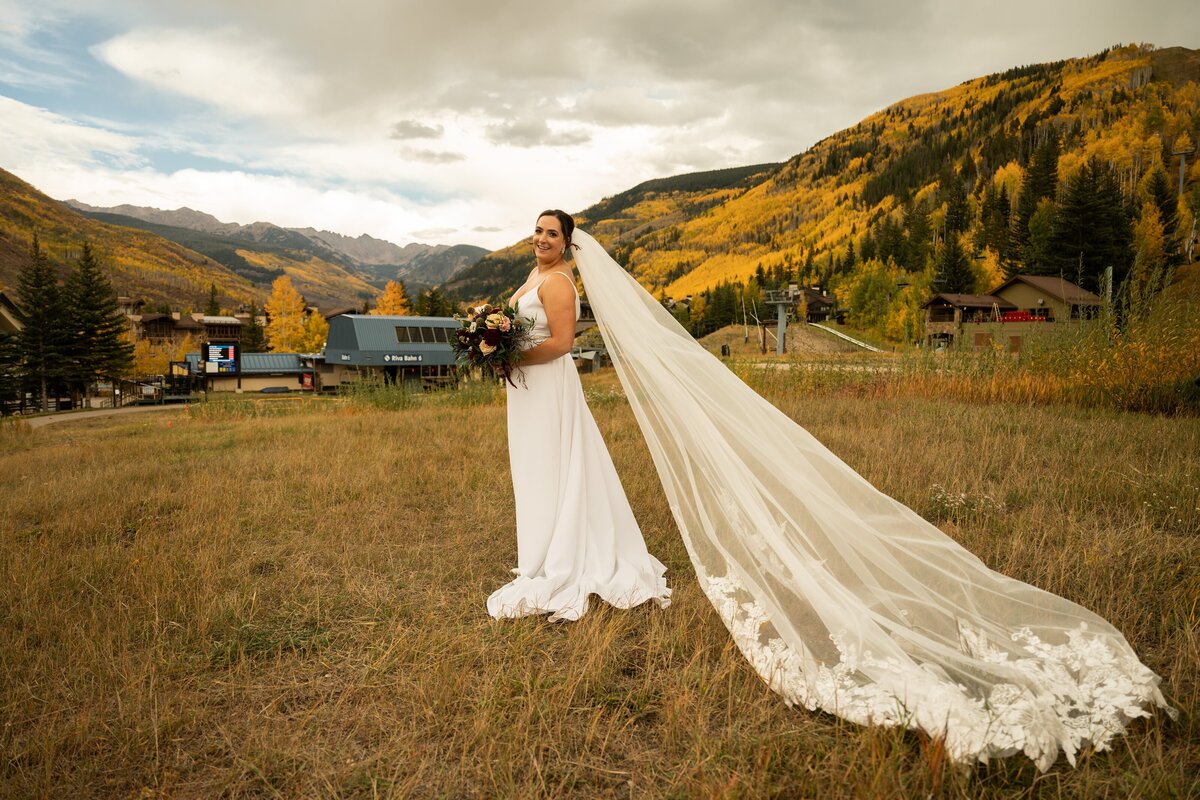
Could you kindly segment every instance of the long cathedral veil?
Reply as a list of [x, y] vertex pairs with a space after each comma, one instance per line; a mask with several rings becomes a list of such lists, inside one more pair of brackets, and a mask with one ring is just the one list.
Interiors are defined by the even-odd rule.
[[1070, 762], [1085, 743], [1102, 751], [1132, 717], [1148, 716], [1147, 707], [1166, 706], [1156, 675], [1142, 664], [1121, 633], [1101, 617], [1068, 600], [997, 573], [912, 510], [875, 489], [800, 426], [753, 391], [707, 351], [585, 231], [574, 230], [575, 259], [601, 333], [644, 436], [701, 585], [742, 652], [763, 679], [789, 703], [823, 710], [861, 724], [904, 725], [943, 739], [949, 756], [960, 763], [1023, 752], [1045, 771], [1063, 750]]

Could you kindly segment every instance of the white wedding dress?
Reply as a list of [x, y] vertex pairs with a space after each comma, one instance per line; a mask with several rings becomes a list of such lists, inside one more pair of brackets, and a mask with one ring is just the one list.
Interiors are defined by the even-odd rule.
[[[578, 373], [569, 353], [547, 363], [521, 367], [522, 380], [507, 386], [508, 439], [516, 509], [518, 564], [515, 579], [488, 597], [487, 610], [496, 619], [548, 613], [551, 620], [576, 620], [587, 611], [592, 594], [619, 608], [629, 608], [654, 599], [662, 608], [670, 604], [664, 566], [648, 552], [606, 447], [584, 397]], [[535, 343], [549, 337], [547, 316], [538, 294], [541, 280], [517, 299], [518, 317], [535, 319]], [[551, 273], [541, 279], [571, 280], [564, 273]], [[581, 305], [576, 294], [575, 313], [578, 320]]]

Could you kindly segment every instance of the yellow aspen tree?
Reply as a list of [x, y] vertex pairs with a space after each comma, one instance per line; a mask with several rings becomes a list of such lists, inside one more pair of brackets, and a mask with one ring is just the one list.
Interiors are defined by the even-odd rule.
[[376, 307], [369, 313], [375, 315], [412, 315], [412, 307], [403, 281], [388, 281], [383, 292], [378, 297]]
[[1164, 229], [1158, 209], [1152, 201], [1146, 201], [1143, 205], [1140, 218], [1134, 229], [1134, 261], [1129, 288], [1130, 299], [1136, 310], [1142, 310], [1147, 304], [1148, 299], [1162, 288], [1166, 270], [1165, 237]]
[[199, 352], [199, 344], [195, 337], [190, 333], [185, 335], [179, 343], [175, 345], [172, 351], [170, 360], [180, 362], [186, 360], [186, 354], [190, 352]]
[[265, 332], [268, 345], [272, 352], [298, 352], [304, 336], [305, 307], [302, 297], [292, 284], [290, 277], [284, 275], [273, 281], [272, 292], [265, 305], [268, 321]]
[[134, 343], [133, 357], [134, 361], [134, 375], [139, 376], [158, 375], [165, 374], [167, 370], [167, 361], [166, 354], [161, 348], [156, 346], [148, 339], [141, 339]]
[[329, 327], [328, 322], [321, 313], [314, 311], [304, 319], [302, 336], [298, 346], [298, 352], [309, 353], [317, 353], [324, 349], [328, 334]]
[[977, 280], [976, 291], [985, 294], [989, 293], [1004, 281], [1004, 271], [997, 252], [989, 247], [984, 249], [984, 257], [975, 263]]

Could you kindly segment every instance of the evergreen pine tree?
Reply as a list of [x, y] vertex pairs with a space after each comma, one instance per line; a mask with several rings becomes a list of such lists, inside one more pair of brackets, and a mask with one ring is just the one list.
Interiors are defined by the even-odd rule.
[[1100, 294], [1106, 268], [1113, 267], [1113, 285], [1117, 286], [1126, 278], [1132, 259], [1132, 228], [1130, 219], [1114, 168], [1093, 156], [1068, 179], [1054, 219], [1052, 250], [1055, 261], [1050, 264], [1052, 272]]
[[948, 234], [938, 253], [936, 276], [934, 280], [934, 287], [937, 292], [952, 293], [973, 293], [975, 281], [974, 275], [958, 234]]
[[867, 231], [862, 240], [860, 248], [860, 256], [863, 262], [874, 260], [877, 256], [877, 246], [870, 230]]
[[1024, 249], [1024, 263], [1013, 261], [1006, 273], [1006, 277], [1011, 277], [1020, 269], [1029, 274], [1057, 274], [1053, 257], [1053, 240], [1056, 209], [1054, 201], [1049, 198], [1042, 198], [1029, 222], [1028, 231], [1028, 240]]
[[205, 309], [204, 314], [208, 316], [220, 316], [221, 310], [218, 299], [218, 291], [214, 282], [210, 286], [210, 294]]
[[43, 411], [48, 411], [50, 394], [61, 390], [69, 369], [66, 334], [68, 324], [62, 294], [54, 271], [41, 249], [36, 233], [32, 240], [29, 259], [18, 280], [18, 303], [22, 310], [24, 327], [17, 335], [17, 348], [21, 374], [29, 388], [37, 392]]
[[1016, 255], [1024, 265], [1029, 265], [1026, 250], [1029, 244], [1029, 223], [1038, 206], [1039, 201], [1044, 198], [1054, 199], [1057, 190], [1058, 176], [1059, 143], [1056, 136], [1051, 135], [1034, 152], [1025, 174], [1017, 201], [1016, 218], [1013, 236]]
[[1147, 199], [1154, 203], [1159, 213], [1159, 220], [1163, 229], [1163, 248], [1169, 264], [1179, 263], [1179, 219], [1177, 197], [1164, 169], [1159, 165], [1149, 175], [1145, 184]]
[[265, 334], [263, 327], [258, 321], [259, 310], [252, 300], [248, 311], [250, 319], [241, 327], [240, 342], [242, 353], [254, 353], [265, 352], [266, 348]]
[[1006, 186], [1002, 184], [996, 200], [996, 204], [993, 214], [993, 223], [995, 230], [994, 239], [1001, 265], [1007, 275], [1011, 274], [1015, 256], [1011, 230], [1012, 207]]
[[847, 245], [846, 255], [843, 267], [847, 272], [851, 271], [857, 262], [856, 257], [853, 239], [850, 239]]
[[125, 337], [129, 328], [129, 322], [119, 309], [117, 296], [88, 243], [84, 242], [81, 255], [67, 281], [64, 292], [67, 302], [67, 316], [73, 378], [82, 388], [85, 396], [90, 397], [92, 385], [100, 377], [117, 378], [129, 371], [133, 363], [133, 346]]
[[[923, 203], [913, 202], [908, 205], [905, 210], [904, 224], [905, 234], [901, 262], [909, 271], [920, 271], [924, 269], [931, 247], [932, 230], [927, 209]], [[886, 257], [881, 252], [880, 259], [886, 261]]]
[[969, 207], [963, 181], [958, 175], [952, 173], [942, 177], [941, 189], [947, 205], [945, 221], [946, 235], [965, 232], [969, 226], [970, 218]]
[[420, 294], [414, 307], [418, 316], [448, 317], [454, 316], [458, 311], [455, 302], [436, 286]]

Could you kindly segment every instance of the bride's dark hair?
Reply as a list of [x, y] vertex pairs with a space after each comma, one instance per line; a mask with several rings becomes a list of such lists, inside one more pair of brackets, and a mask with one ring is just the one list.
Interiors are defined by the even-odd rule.
[[573, 217], [564, 211], [557, 209], [550, 209], [542, 212], [538, 215], [538, 219], [547, 216], [553, 216], [559, 221], [562, 228], [566, 249], [569, 250], [573, 247], [572, 242], [572, 236], [575, 225]]

